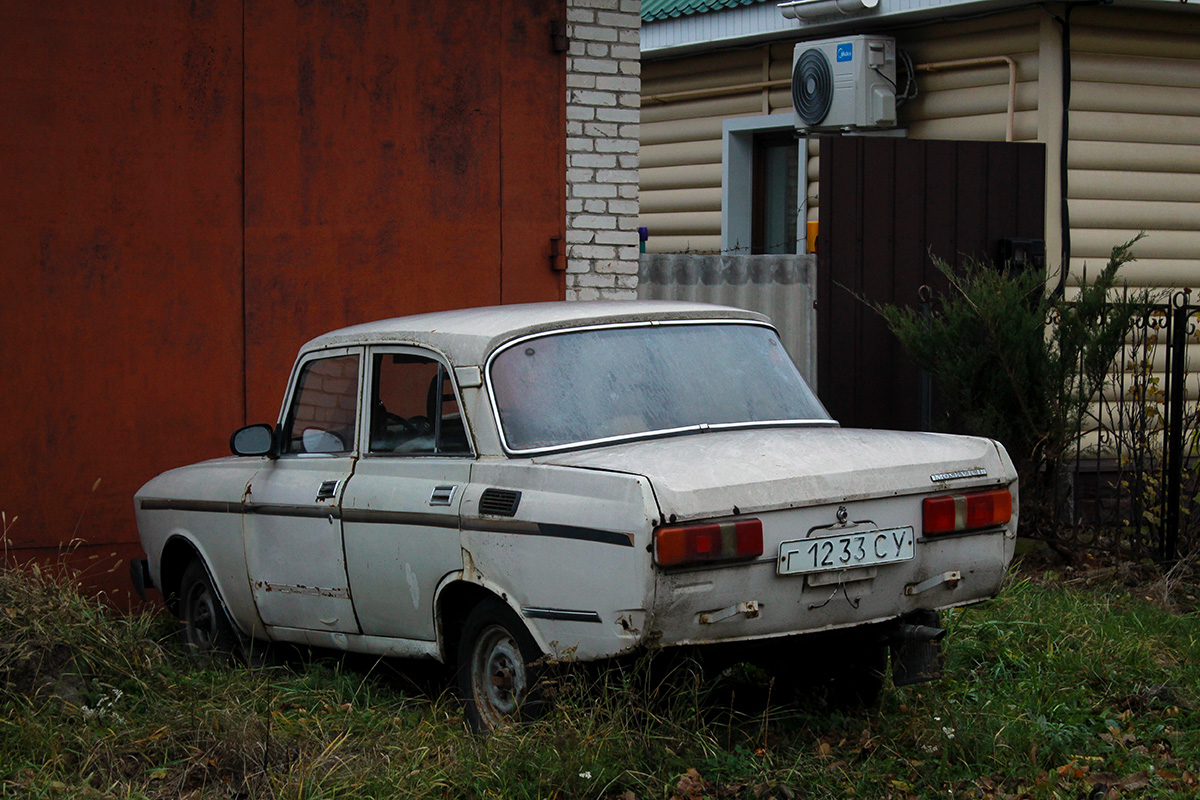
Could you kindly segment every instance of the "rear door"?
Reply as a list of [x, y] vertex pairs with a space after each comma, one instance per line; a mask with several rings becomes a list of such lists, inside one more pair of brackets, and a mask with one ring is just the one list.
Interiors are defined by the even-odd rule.
[[370, 352], [366, 394], [366, 424], [361, 445], [363, 453], [342, 500], [347, 570], [355, 607], [364, 634], [428, 641], [436, 639], [433, 609], [434, 592], [443, 577], [463, 568], [458, 509], [470, 474], [473, 452], [448, 364], [435, 352], [413, 347], [375, 347]]

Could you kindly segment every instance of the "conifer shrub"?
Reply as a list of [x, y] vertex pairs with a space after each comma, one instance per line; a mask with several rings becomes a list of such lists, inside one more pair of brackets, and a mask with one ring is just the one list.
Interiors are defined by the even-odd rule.
[[872, 304], [916, 363], [929, 372], [948, 413], [941, 427], [1001, 440], [1017, 465], [1021, 479], [1023, 529], [1028, 533], [1053, 524], [1056, 475], [1065, 455], [1073, 453], [1081, 430], [1086, 428], [1092, 404], [1111, 377], [1114, 364], [1136, 320], [1148, 312], [1152, 298], [1147, 290], [1131, 291], [1118, 281], [1121, 268], [1134, 259], [1132, 247], [1143, 235], [1113, 248], [1108, 263], [1069, 300], [1047, 291], [1046, 275], [1039, 270], [998, 268], [984, 261], [969, 260], [957, 268], [934, 256], [934, 266], [947, 278], [949, 289], [935, 298], [932, 313], [925, 315], [919, 309], [889, 304]]

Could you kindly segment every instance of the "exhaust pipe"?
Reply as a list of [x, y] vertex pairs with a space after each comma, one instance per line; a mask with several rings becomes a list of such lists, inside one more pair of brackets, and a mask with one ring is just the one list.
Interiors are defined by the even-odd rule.
[[929, 625], [902, 623], [896, 627], [892, 639], [932, 643], [940, 642], [946, 635], [947, 630]]
[[940, 641], [946, 636], [946, 630], [940, 627], [940, 621], [937, 612], [924, 610], [908, 614], [903, 621], [898, 620], [891, 630], [889, 636], [892, 655], [893, 682], [897, 686], [911, 685], [939, 679], [941, 675]]

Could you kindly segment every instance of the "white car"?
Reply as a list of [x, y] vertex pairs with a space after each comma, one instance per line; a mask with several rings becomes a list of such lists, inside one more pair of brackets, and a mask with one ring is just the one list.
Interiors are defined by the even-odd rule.
[[[806, 385], [765, 316], [746, 311], [702, 304], [641, 301], [518, 305], [427, 314], [354, 326], [322, 335], [301, 347], [276, 425], [249, 425], [230, 438], [234, 455], [169, 471], [148, 482], [135, 496], [139, 531], [148, 560], [134, 563], [135, 587], [157, 586], [183, 621], [184, 641], [198, 650], [230, 650], [254, 638], [378, 654], [435, 659], [456, 667], [468, 720], [486, 730], [520, 716], [538, 658], [592, 661], [651, 647], [689, 646], [757, 661], [785, 680], [815, 662], [838, 665], [840, 677], [870, 696], [891, 643], [897, 682], [915, 682], [936, 673], [937, 610], [984, 601], [998, 593], [1013, 553], [1017, 522], [1017, 473], [1001, 445], [983, 438], [839, 428]], [[802, 635], [843, 630], [837, 639]]]

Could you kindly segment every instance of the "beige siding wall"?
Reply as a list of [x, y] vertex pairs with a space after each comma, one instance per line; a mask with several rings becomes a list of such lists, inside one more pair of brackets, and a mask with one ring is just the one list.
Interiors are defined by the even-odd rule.
[[[642, 75], [641, 175], [640, 180], [641, 214], [639, 224], [649, 228], [648, 252], [720, 252], [722, 123], [729, 118], [780, 114], [783, 120], [791, 120], [790, 76], [795, 42], [787, 41], [758, 47], [643, 63]], [[1037, 139], [1038, 13], [1027, 11], [977, 21], [909, 30], [898, 38], [900, 45], [911, 53], [916, 64], [1007, 54], [1018, 62], [1016, 140]], [[1004, 140], [1008, 91], [1008, 67], [1003, 65], [920, 73], [920, 96], [901, 111], [911, 137], [928, 138]], [[807, 220], [817, 220], [819, 159], [816, 139], [808, 141]]]
[[1072, 86], [1068, 167], [1072, 232], [1071, 283], [1078, 284], [1086, 264], [1092, 274], [1104, 263], [1112, 247], [1145, 230], [1147, 237], [1135, 247], [1138, 261], [1125, 267], [1124, 274], [1135, 285], [1167, 288], [1200, 287], [1200, 19], [1192, 14], [1172, 14], [1113, 8], [1080, 8], [1072, 15]]
[[721, 247], [722, 124], [725, 119], [780, 113], [791, 119], [790, 78], [792, 45], [787, 43], [642, 64], [640, 222], [651, 231], [646, 250], [653, 253], [694, 252], [717, 253]]
[[[1105, 7], [1078, 7], [1072, 14], [1072, 72], [1069, 162], [1069, 204], [1072, 226], [1070, 284], [1078, 284], [1086, 264], [1094, 274], [1114, 245], [1147, 231], [1126, 274], [1135, 285], [1171, 288], [1200, 287], [1200, 16]], [[791, 114], [789, 79], [794, 42], [643, 63], [641, 150], [641, 224], [650, 228], [649, 252], [719, 252], [721, 227], [721, 131], [724, 118]], [[1046, 233], [1049, 261], [1056, 266], [1061, 252], [1058, 183], [1061, 107], [1061, 61], [1059, 25], [1041, 8], [966, 21], [937, 24], [895, 31], [898, 42], [918, 67], [919, 96], [899, 111], [909, 137], [998, 141], [1005, 139], [1009, 73], [1006, 64], [926, 71], [921, 67], [961, 59], [1008, 56], [1016, 62], [1014, 141], [1041, 141], [1047, 145]], [[816, 219], [818, 157], [812, 141], [808, 166], [809, 220]]]
[[1013, 137], [1016, 142], [1038, 140], [1038, 97], [1040, 26], [1039, 11], [1027, 11], [969, 21], [917, 28], [898, 32], [897, 45], [909, 55], [917, 69], [918, 97], [900, 108], [900, 124], [908, 129], [909, 138], [1002, 141], [1006, 138], [1010, 70], [1004, 63], [967, 67], [936, 67], [943, 62], [1006, 56], [1014, 60], [1017, 67], [1017, 79]]

